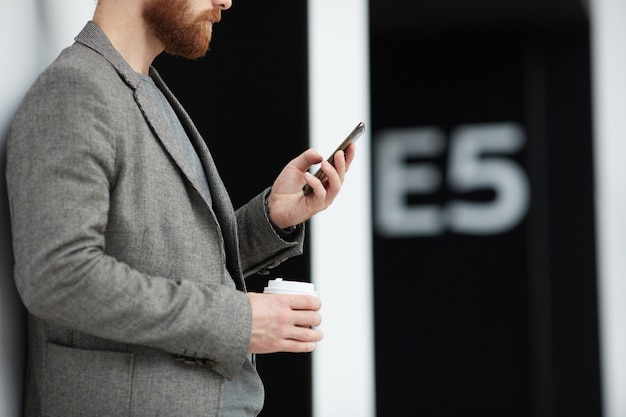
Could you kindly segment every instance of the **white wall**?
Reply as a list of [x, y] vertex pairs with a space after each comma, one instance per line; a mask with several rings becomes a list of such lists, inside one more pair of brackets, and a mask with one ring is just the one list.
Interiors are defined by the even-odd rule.
[[592, 21], [595, 144], [596, 195], [599, 277], [599, 283], [604, 412], [605, 417], [626, 417], [626, 185], [626, 48], [626, 0], [594, 0], [590, 1]]
[[[66, 46], [71, 44], [73, 38], [92, 15], [96, 0], [3, 0], [0, 5], [0, 92], [0, 162], [5, 160], [6, 136], [11, 118], [23, 94], [39, 72]], [[0, 417], [16, 417], [21, 415], [22, 375], [26, 348], [24, 342], [25, 332], [24, 313], [15, 290], [12, 277], [12, 256], [10, 238], [10, 230], [4, 172], [4, 162], [2, 162], [0, 176]]]

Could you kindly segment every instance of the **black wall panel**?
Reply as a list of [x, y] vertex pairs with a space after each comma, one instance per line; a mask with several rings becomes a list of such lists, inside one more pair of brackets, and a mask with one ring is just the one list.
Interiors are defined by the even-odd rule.
[[[377, 397], [378, 415], [479, 416], [601, 416], [594, 236], [589, 37], [587, 19], [580, 2], [561, 2], [558, 9], [534, 2], [447, 1], [445, 6], [371, 0], [371, 27], [374, 243]], [[505, 209], [495, 210], [467, 228], [451, 208], [458, 203], [485, 212], [507, 198], [521, 207], [517, 218], [501, 229], [491, 228]], [[504, 133], [496, 138], [503, 147], [512, 131], [523, 137], [522, 145], [505, 151], [485, 146], [480, 153], [467, 154], [468, 145], [487, 146], [490, 127], [505, 126]], [[499, 174], [515, 174], [527, 192], [526, 199], [516, 200], [501, 185]], [[411, 222], [411, 213], [436, 213], [434, 222]], [[400, 196], [388, 192], [395, 182], [407, 187]], [[405, 151], [404, 155], [388, 158], [390, 146]], [[459, 166], [468, 160], [478, 173]], [[494, 162], [503, 170], [490, 170]]]

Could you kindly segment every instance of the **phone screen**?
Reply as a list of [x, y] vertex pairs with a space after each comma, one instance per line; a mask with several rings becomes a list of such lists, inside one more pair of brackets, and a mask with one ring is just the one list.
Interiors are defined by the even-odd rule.
[[[334, 155], [339, 151], [343, 151], [347, 148], [349, 144], [355, 142], [361, 135], [365, 131], [365, 126], [363, 122], [360, 122], [352, 131], [341, 143], [335, 150], [327, 160], [330, 163], [334, 166]], [[327, 181], [326, 176], [320, 168], [314, 174], [314, 176], [321, 180], [326, 187]], [[313, 193], [313, 189], [307, 184], [303, 187], [303, 191], [305, 196]]]

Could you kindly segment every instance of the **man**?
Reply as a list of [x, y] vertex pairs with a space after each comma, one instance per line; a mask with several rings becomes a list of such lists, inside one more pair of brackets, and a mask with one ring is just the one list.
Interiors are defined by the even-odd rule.
[[[37, 79], [16, 115], [8, 145], [7, 176], [14, 242], [16, 283], [29, 313], [29, 354], [24, 416], [169, 416], [257, 416], [263, 404], [263, 388], [254, 367], [254, 354], [277, 352], [311, 352], [321, 337], [320, 301], [315, 297], [245, 293], [244, 277], [267, 271], [302, 250], [303, 222], [330, 205], [338, 193], [355, 152], [353, 146], [335, 156], [335, 169], [313, 150], [308, 150], [288, 163], [272, 186], [235, 212], [204, 141], [189, 118], [150, 64], [162, 51], [195, 59], [207, 52], [213, 27], [232, 0], [99, 0], [94, 16], [69, 48]], [[329, 181], [326, 186], [306, 171], [319, 162]], [[315, 193], [304, 197], [303, 184], [311, 185]]]

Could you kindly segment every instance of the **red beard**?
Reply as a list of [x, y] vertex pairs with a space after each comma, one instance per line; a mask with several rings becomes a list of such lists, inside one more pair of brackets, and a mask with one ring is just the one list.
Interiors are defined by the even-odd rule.
[[172, 55], [193, 59], [199, 58], [205, 55], [209, 49], [212, 34], [210, 22], [219, 22], [221, 18], [221, 9], [214, 9], [192, 17], [188, 0], [153, 0], [146, 3], [143, 13], [143, 17], [157, 38], [164, 44], [166, 52]]

